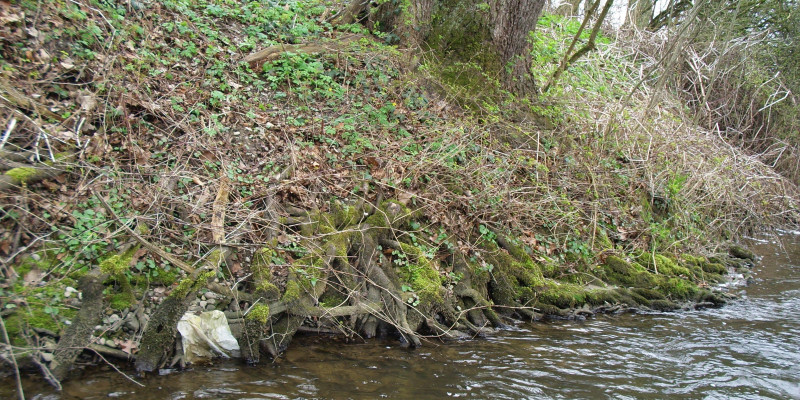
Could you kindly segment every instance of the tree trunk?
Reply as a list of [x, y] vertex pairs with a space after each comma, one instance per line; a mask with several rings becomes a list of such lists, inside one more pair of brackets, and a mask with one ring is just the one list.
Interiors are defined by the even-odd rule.
[[[380, 4], [369, 16], [370, 27], [392, 34], [386, 39], [410, 48], [417, 47], [424, 43], [470, 62], [477, 60], [486, 71], [499, 70], [504, 87], [516, 94], [525, 94], [537, 89], [530, 75], [531, 59], [529, 38], [547, 0], [499, 0], [488, 2], [476, 0], [413, 0], [376, 2]], [[354, 9], [365, 4], [362, 0], [351, 0], [350, 6], [343, 14], [352, 16]]]
[[394, 2], [383, 2], [377, 9], [372, 17], [370, 23], [379, 25], [377, 27], [395, 35], [395, 39], [402, 47], [413, 48], [419, 47], [424, 41], [431, 29], [432, 14], [435, 2], [434, 0], [415, 0], [402, 4], [398, 5]]
[[627, 23], [637, 28], [644, 29], [649, 25], [653, 15], [653, 0], [629, 0], [627, 20]]
[[529, 38], [529, 33], [534, 30], [546, 0], [499, 0], [490, 3], [492, 21], [493, 25], [491, 35], [492, 41], [498, 53], [501, 64], [505, 69], [504, 82], [506, 88], [517, 94], [522, 94], [536, 89], [530, 75], [531, 60]]

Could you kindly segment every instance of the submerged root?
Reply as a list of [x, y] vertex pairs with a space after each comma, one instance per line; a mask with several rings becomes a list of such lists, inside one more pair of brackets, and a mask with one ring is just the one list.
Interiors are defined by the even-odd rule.
[[[227, 313], [237, 324], [236, 334], [244, 360], [252, 365], [266, 357], [279, 358], [299, 331], [366, 339], [393, 333], [403, 345], [418, 347], [425, 340], [461, 340], [484, 335], [507, 327], [511, 318], [533, 321], [548, 316], [563, 318], [585, 318], [599, 312], [628, 307], [651, 307], [655, 309], [674, 309], [681, 300], [696, 298], [705, 305], [720, 305], [720, 297], [696, 290], [677, 276], [655, 276], [642, 267], [612, 257], [592, 282], [610, 282], [602, 290], [585, 288], [575, 284], [563, 284], [544, 277], [539, 266], [524, 249], [511, 239], [502, 236], [491, 242], [479, 238], [474, 255], [446, 243], [424, 248], [405, 230], [416, 215], [399, 203], [387, 201], [376, 206], [333, 204], [330, 213], [285, 208], [292, 216], [282, 219], [284, 232], [301, 238], [303, 252], [286, 256], [291, 262], [275, 264], [286, 254], [275, 238], [254, 253], [248, 277], [234, 285], [205, 283], [209, 273], [183, 283], [156, 309], [145, 332], [135, 366], [142, 371], [152, 371], [164, 365], [169, 358], [176, 334], [175, 327], [198, 288], [207, 287], [243, 306]], [[717, 265], [692, 259], [692, 271], [719, 271]], [[634, 290], [613, 287], [615, 282], [636, 283]], [[675, 264], [671, 268], [676, 274], [690, 271]], [[221, 252], [212, 257], [218, 266], [224, 257]]]

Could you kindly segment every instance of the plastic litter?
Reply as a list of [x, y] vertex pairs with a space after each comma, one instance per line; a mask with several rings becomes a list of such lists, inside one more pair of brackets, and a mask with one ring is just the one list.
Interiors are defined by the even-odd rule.
[[223, 312], [216, 310], [199, 314], [189, 313], [184, 314], [177, 324], [177, 328], [181, 335], [185, 359], [189, 363], [216, 357], [231, 358], [240, 358], [240, 347], [232, 334], [226, 318]]

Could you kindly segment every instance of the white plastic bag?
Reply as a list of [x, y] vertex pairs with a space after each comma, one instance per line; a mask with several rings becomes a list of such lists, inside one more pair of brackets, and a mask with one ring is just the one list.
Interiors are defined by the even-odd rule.
[[219, 356], [225, 358], [240, 357], [240, 348], [229, 327], [225, 316], [223, 312], [216, 310], [197, 315], [190, 313], [184, 314], [177, 324], [177, 328], [181, 335], [184, 353], [185, 361], [191, 363], [200, 360]]

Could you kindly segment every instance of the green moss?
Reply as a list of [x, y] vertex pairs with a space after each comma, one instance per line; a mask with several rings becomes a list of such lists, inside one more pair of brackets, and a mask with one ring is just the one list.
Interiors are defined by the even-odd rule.
[[680, 276], [691, 277], [694, 275], [686, 268], [676, 263], [673, 259], [661, 254], [656, 254], [651, 256], [645, 255], [642, 259], [644, 264], [660, 274], [671, 276]]
[[193, 280], [189, 278], [185, 278], [180, 281], [175, 289], [171, 292], [170, 296], [177, 298], [183, 297], [188, 294], [191, 289], [193, 285]]
[[129, 269], [133, 255], [137, 249], [133, 248], [124, 253], [110, 256], [100, 263], [100, 270], [104, 273], [110, 275], [111, 279], [116, 283], [116, 293], [112, 294], [110, 300], [110, 307], [116, 310], [122, 310], [131, 306], [137, 301], [130, 281], [126, 273]]
[[190, 278], [186, 278], [180, 281], [177, 287], [170, 293], [169, 297], [177, 299], [180, 299], [187, 296], [191, 292], [198, 290], [206, 285], [209, 279], [211, 279], [216, 275], [215, 271], [206, 271], [199, 276], [195, 281]]
[[406, 261], [409, 263], [397, 269], [397, 273], [401, 280], [411, 286], [416, 293], [420, 302], [420, 306], [424, 308], [440, 305], [444, 303], [444, 295], [443, 280], [438, 271], [434, 268], [432, 263], [418, 247], [410, 244], [400, 243], [402, 252], [406, 255]]
[[[14, 314], [3, 318], [9, 337], [14, 345], [21, 346], [30, 345], [25, 338], [26, 331], [30, 328], [34, 328], [45, 329], [58, 334], [63, 326], [54, 316], [45, 312], [45, 306], [40, 303], [29, 302], [28, 307], [18, 309]], [[62, 309], [58, 308], [59, 314]]]
[[502, 72], [503, 67], [500, 62], [500, 57], [493, 46], [488, 45], [491, 41], [491, 33], [485, 21], [487, 11], [483, 11], [473, 2], [447, 0], [435, 9], [431, 30], [426, 43], [443, 63], [439, 65], [434, 65], [429, 69], [436, 72], [460, 104], [466, 108], [483, 104], [488, 101], [491, 105], [503, 97], [500, 90], [494, 79]]
[[277, 286], [270, 282], [266, 280], [262, 280], [257, 284], [255, 289], [258, 294], [265, 297], [269, 299], [277, 299], [280, 295], [280, 291]]
[[485, 267], [478, 262], [474, 262], [468, 259], [464, 260], [469, 268], [469, 271], [471, 271], [472, 283], [473, 288], [480, 291], [485, 289], [485, 287], [489, 282], [491, 278], [491, 272]]
[[256, 321], [262, 324], [266, 324], [268, 322], [270, 315], [270, 309], [269, 305], [263, 304], [255, 304], [250, 310], [246, 317], [248, 319]]
[[549, 260], [541, 266], [541, 272], [542, 270], [543, 277], [552, 279], [557, 277], [561, 272], [559, 267], [553, 260]]
[[25, 325], [25, 321], [17, 314], [13, 314], [4, 318], [4, 323], [12, 345], [19, 346], [26, 346], [27, 343], [23, 334]]
[[614, 244], [610, 239], [604, 228], [600, 228], [596, 230], [595, 239], [595, 248], [604, 249], [614, 249]]
[[305, 237], [311, 237], [320, 234], [330, 234], [335, 232], [334, 224], [331, 215], [316, 210], [310, 212], [308, 217], [310, 221], [309, 223], [300, 224], [300, 233]]
[[627, 262], [616, 256], [609, 256], [606, 260], [605, 266], [611, 273], [619, 275], [629, 275], [633, 273], [631, 265]]
[[560, 308], [555, 305], [543, 303], [544, 304], [537, 304], [536, 308], [538, 308], [541, 313], [545, 315], [552, 316], [558, 316], [565, 317], [569, 314], [569, 310]]
[[296, 301], [300, 299], [301, 292], [301, 288], [296, 280], [289, 280], [287, 283], [286, 288], [283, 295], [281, 300], [285, 303], [291, 303]]
[[205, 260], [207, 264], [213, 266], [215, 269], [224, 264], [225, 260], [222, 251], [217, 248], [211, 251]]
[[369, 226], [383, 228], [389, 227], [389, 222], [384, 214], [380, 212], [376, 212], [365, 220], [365, 223], [371, 225]]
[[642, 304], [640, 302], [635, 300], [634, 297], [642, 297], [636, 295], [626, 288], [619, 288], [616, 293], [615, 297], [618, 303], [624, 304], [631, 307], [636, 307]]
[[516, 247], [507, 243], [508, 247], [512, 248], [517, 257], [508, 251], [497, 246], [494, 242], [482, 241], [481, 248], [486, 251], [484, 258], [497, 270], [504, 270], [518, 281], [518, 286], [537, 286], [543, 283], [543, 275], [540, 268], [521, 247]]
[[515, 259], [520, 262], [532, 262], [530, 256], [525, 250], [523, 244], [516, 240], [508, 238], [502, 238], [500, 242], [503, 248]]
[[443, 294], [444, 290], [440, 276], [437, 271], [429, 267], [420, 267], [419, 272], [414, 278], [411, 283], [420, 300], [420, 304], [424, 307], [443, 304], [444, 300]]
[[134, 274], [129, 277], [129, 281], [132, 286], [138, 288], [153, 284], [158, 284], [164, 286], [170, 286], [178, 281], [179, 273], [175, 270], [165, 271], [159, 268], [157, 276], [152, 275]]
[[724, 275], [728, 273], [727, 269], [724, 265], [717, 263], [705, 262], [707, 263], [703, 263], [701, 267], [703, 271], [711, 274]]
[[158, 276], [152, 277], [152, 281], [160, 284], [164, 286], [170, 286], [176, 282], [179, 276], [177, 271], [173, 269], [169, 271], [164, 271], [163, 269], [159, 271]]
[[321, 296], [319, 301], [321, 306], [329, 308], [339, 306], [346, 302], [347, 298], [341, 291], [337, 290], [331, 290], [330, 288]]
[[720, 307], [726, 304], [726, 301], [724, 297], [707, 289], [700, 289], [695, 296], [697, 302], [708, 302], [712, 303], [716, 307]]
[[132, 306], [136, 301], [136, 299], [132, 291], [127, 291], [123, 290], [111, 296], [109, 303], [110, 307], [115, 310], [123, 310]]
[[374, 227], [384, 228], [388, 228], [392, 226], [400, 226], [411, 218], [419, 216], [401, 203], [395, 200], [385, 200], [380, 205], [376, 211], [364, 221], [368, 224]]
[[539, 293], [538, 299], [539, 303], [550, 304], [562, 309], [569, 309], [581, 306], [586, 303], [587, 297], [587, 292], [585, 288], [577, 285], [560, 283], [555, 281], [549, 281], [543, 290]]
[[637, 263], [629, 263], [616, 256], [609, 256], [603, 266], [604, 274], [609, 282], [620, 285], [638, 287], [651, 287], [656, 285], [655, 277], [647, 271], [644, 267]]
[[274, 248], [277, 243], [275, 242], [256, 251], [253, 255], [250, 267], [251, 271], [253, 272], [254, 278], [257, 282], [263, 281], [270, 282], [272, 278], [271, 266], [273, 258], [277, 256], [277, 254]]
[[348, 257], [348, 253], [352, 240], [352, 236], [358, 233], [350, 232], [339, 232], [330, 236], [327, 242], [327, 246], [334, 246], [335, 250], [335, 256], [340, 259], [346, 261]]
[[692, 255], [688, 254], [683, 254], [682, 253], [681, 258], [686, 265], [702, 265], [702, 264], [707, 261], [702, 257], [696, 257]]
[[17, 167], [19, 168], [14, 168], [7, 171], [5, 173], [6, 176], [10, 177], [15, 184], [21, 184], [25, 183], [32, 177], [37, 173], [36, 169], [31, 167]]
[[651, 301], [649, 307], [654, 310], [663, 311], [670, 311], [675, 310], [679, 308], [679, 306], [673, 302], [669, 300], [664, 299], [655, 300]]
[[729, 254], [734, 257], [741, 259], [745, 259], [755, 261], [756, 257], [753, 252], [741, 246], [734, 245], [729, 248]]
[[593, 306], [600, 306], [606, 304], [606, 303], [613, 304], [618, 300], [614, 295], [613, 290], [605, 289], [594, 289], [586, 292], [585, 297], [587, 303]]
[[129, 268], [131, 258], [120, 255], [112, 255], [100, 263], [100, 270], [104, 273], [115, 276], [123, 275]]
[[664, 279], [658, 286], [660, 290], [672, 299], [679, 300], [689, 300], [697, 293], [698, 289], [696, 285], [684, 279], [672, 277], [673, 278]]
[[661, 293], [655, 290], [647, 288], [632, 288], [631, 291], [646, 299], [651, 300], [660, 300], [665, 299], [665, 296]]
[[150, 234], [150, 230], [147, 225], [143, 223], [139, 223], [138, 225], [137, 223], [136, 229], [137, 233], [143, 236], [146, 236]]
[[343, 204], [337, 201], [331, 203], [331, 209], [330, 213], [331, 217], [332, 225], [338, 229], [342, 229], [359, 223], [364, 214], [356, 207]]

